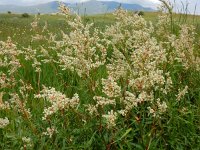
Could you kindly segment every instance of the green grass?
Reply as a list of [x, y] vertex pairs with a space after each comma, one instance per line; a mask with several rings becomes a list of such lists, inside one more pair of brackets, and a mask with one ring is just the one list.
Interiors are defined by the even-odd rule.
[[[34, 16], [32, 15], [28, 18], [24, 18], [19, 14], [0, 14], [0, 31], [1, 31], [0, 35], [0, 40], [6, 40], [8, 36], [12, 37], [13, 40], [23, 45], [27, 45], [29, 44], [31, 40], [31, 36], [33, 33], [31, 30], [31, 23], [34, 19]], [[45, 22], [47, 22], [49, 31], [54, 33], [58, 33], [60, 30], [67, 31], [68, 29], [64, 16], [54, 15], [41, 15], [39, 16], [40, 20], [40, 27], [44, 26]], [[85, 21], [89, 23], [93, 22], [95, 27], [97, 27], [103, 30], [107, 24], [108, 25], [114, 24], [115, 20], [112, 14], [104, 14], [102, 15], [88, 16], [82, 17], [86, 20]], [[174, 15], [174, 20], [175, 18], [176, 22], [183, 23], [187, 23], [195, 25], [197, 29], [196, 29], [198, 34], [200, 34], [200, 16], [186, 15]], [[148, 21], [156, 22], [158, 18], [159, 13], [155, 12], [146, 12], [145, 11], [144, 18]]]

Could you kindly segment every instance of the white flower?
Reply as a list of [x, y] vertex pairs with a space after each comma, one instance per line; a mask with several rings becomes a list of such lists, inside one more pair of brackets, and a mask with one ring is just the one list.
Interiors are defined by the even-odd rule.
[[22, 140], [24, 143], [29, 144], [31, 142], [31, 138], [23, 137]]
[[49, 103], [50, 101], [51, 106], [44, 109], [44, 115], [42, 119], [45, 120], [50, 116], [57, 112], [57, 111], [70, 108], [75, 108], [79, 103], [79, 98], [78, 94], [74, 94], [74, 96], [70, 99], [65, 96], [67, 95], [65, 95], [60, 92], [55, 90], [55, 88], [50, 88], [44, 87], [44, 88], [41, 92], [41, 94], [35, 95], [35, 98], [41, 98], [46, 99]]
[[153, 115], [153, 117], [156, 117], [156, 113], [155, 110], [150, 107], [148, 107], [149, 113]]
[[103, 88], [103, 92], [110, 98], [117, 97], [121, 95], [121, 89], [110, 75], [108, 78], [109, 79], [102, 79]]
[[160, 103], [160, 99], [157, 100], [157, 104], [159, 111], [160, 115], [161, 114], [165, 112], [166, 112], [167, 108], [167, 106], [166, 102], [164, 102]]
[[7, 117], [5, 119], [1, 118], [0, 119], [0, 128], [5, 128], [9, 123], [9, 121]]
[[57, 133], [57, 131], [55, 127], [50, 127], [52, 128], [48, 127], [46, 131], [47, 132], [43, 132], [43, 135], [46, 135], [50, 137], [51, 139], [53, 135], [55, 133]]
[[179, 88], [179, 92], [177, 96], [177, 100], [180, 101], [182, 97], [183, 98], [184, 97], [187, 92], [188, 94], [188, 86], [184, 86], [186, 87], [181, 91]]
[[103, 118], [107, 119], [106, 120], [106, 121], [108, 128], [111, 128], [117, 125], [116, 124], [115, 122], [117, 118], [117, 113], [112, 110], [109, 112], [107, 113], [109, 114], [103, 115]]

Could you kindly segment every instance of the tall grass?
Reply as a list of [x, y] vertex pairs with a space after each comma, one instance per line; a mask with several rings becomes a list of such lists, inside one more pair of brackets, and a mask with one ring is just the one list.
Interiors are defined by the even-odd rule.
[[198, 149], [200, 145], [199, 125], [200, 115], [199, 109], [200, 103], [200, 63], [199, 42], [194, 25], [177, 23], [176, 18], [169, 13], [161, 13], [157, 20], [153, 24], [142, 17], [119, 9], [113, 14], [115, 23], [110, 22], [102, 28], [90, 21], [86, 21], [77, 15], [73, 16], [69, 15], [69, 9], [61, 4], [62, 19], [66, 17], [66, 22], [62, 24], [65, 28], [59, 31], [61, 22], [56, 23], [51, 19], [47, 24], [36, 18], [31, 18], [31, 32], [28, 28], [23, 35], [28, 38], [25, 44], [19, 38], [17, 43], [11, 38], [0, 42], [0, 137], [0, 149], [126, 149]]

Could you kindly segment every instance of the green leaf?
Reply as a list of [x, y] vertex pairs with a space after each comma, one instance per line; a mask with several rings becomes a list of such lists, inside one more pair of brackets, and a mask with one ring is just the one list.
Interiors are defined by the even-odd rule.
[[121, 140], [128, 135], [128, 133], [132, 131], [132, 128], [128, 128], [130, 129], [126, 130], [126, 132], [117, 140], [112, 143], [115, 143]]

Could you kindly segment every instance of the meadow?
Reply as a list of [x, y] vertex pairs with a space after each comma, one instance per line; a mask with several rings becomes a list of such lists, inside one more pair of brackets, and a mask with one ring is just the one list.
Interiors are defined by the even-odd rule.
[[60, 8], [62, 15], [41, 15], [24, 18], [19, 14], [0, 14], [0, 144], [0, 149], [21, 149], [26, 150], [37, 149], [41, 150], [58, 149], [100, 149], [113, 150], [117, 149], [156, 150], [173, 150], [200, 149], [200, 20], [200, 16], [174, 14], [165, 12], [149, 13], [145, 12], [143, 16], [120, 9], [113, 14], [86, 16], [71, 15], [68, 8], [61, 4]]

